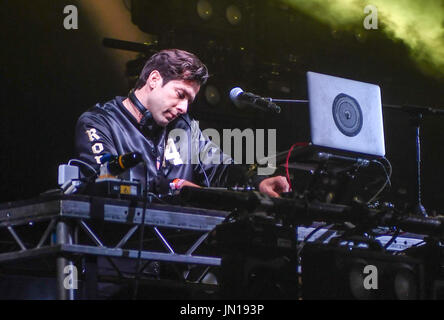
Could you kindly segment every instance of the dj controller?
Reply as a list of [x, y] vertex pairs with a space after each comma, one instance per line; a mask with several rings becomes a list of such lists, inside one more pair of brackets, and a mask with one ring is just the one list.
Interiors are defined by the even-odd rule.
[[[151, 263], [180, 265], [187, 278], [179, 277], [188, 290], [198, 284], [219, 298], [296, 299], [354, 299], [441, 298], [441, 239], [444, 234], [444, 221], [439, 217], [431, 218], [398, 212], [393, 208], [370, 208], [364, 204], [346, 205], [308, 201], [302, 198], [271, 198], [253, 190], [230, 190], [184, 187], [178, 195], [152, 198], [146, 204], [141, 198], [103, 197], [84, 195], [44, 195], [32, 200], [3, 204], [0, 208], [0, 230], [12, 243], [1, 245], [0, 264], [3, 274], [30, 273], [28, 261], [39, 261], [31, 270], [51, 270], [42, 266], [42, 260], [54, 258], [56, 262], [54, 270], [57, 280], [55, 287], [58, 298], [98, 298], [98, 292], [85, 290], [107, 281], [115, 282], [140, 278], [141, 283], [154, 279], [166, 281], [160, 273], [147, 272]], [[83, 270], [92, 264], [87, 261], [96, 261], [95, 272], [79, 272], [78, 276], [83, 287], [83, 294], [62, 286], [67, 266], [75, 266]], [[379, 289], [365, 290], [365, 269], [367, 265], [374, 266], [379, 273]], [[134, 266], [136, 262], [145, 264], [144, 273], [134, 273]], [[139, 246], [141, 226], [147, 227], [143, 247]], [[211, 286], [205, 282], [210, 275], [218, 278]], [[349, 279], [341, 284], [337, 283], [336, 276]], [[336, 291], [327, 289], [335, 285]]]
[[[45, 287], [54, 289], [49, 297], [63, 299], [89, 299], [122, 297], [145, 298], [278, 299], [444, 299], [443, 247], [444, 217], [430, 217], [398, 208], [389, 202], [365, 201], [355, 193], [358, 189], [354, 183], [361, 168], [373, 162], [346, 156], [316, 153], [314, 158], [301, 162], [286, 163], [287, 174], [291, 166], [309, 173], [311, 178], [301, 191], [296, 189], [277, 197], [270, 197], [250, 187], [214, 188], [198, 188], [186, 186], [163, 194], [148, 193], [143, 184], [131, 178], [131, 172], [116, 166], [125, 176], [116, 176], [111, 165], [94, 181], [81, 179], [79, 169], [71, 165], [59, 166], [59, 189], [47, 192], [34, 199], [0, 204], [0, 235], [5, 241], [0, 244], [0, 270], [4, 276], [0, 284], [2, 289], [10, 277], [18, 275], [48, 279]], [[141, 160], [132, 154], [125, 158], [134, 165]], [[181, 296], [171, 295], [171, 288], [181, 289]], [[336, 185], [324, 182], [337, 179]], [[110, 161], [124, 163], [117, 158]]]

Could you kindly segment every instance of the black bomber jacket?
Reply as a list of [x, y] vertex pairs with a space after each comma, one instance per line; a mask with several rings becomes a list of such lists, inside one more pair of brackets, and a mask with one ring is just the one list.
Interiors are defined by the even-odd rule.
[[[75, 142], [78, 158], [83, 161], [98, 169], [100, 165], [100, 157], [105, 154], [121, 155], [131, 152], [139, 152], [147, 165], [147, 175], [149, 191], [160, 193], [165, 183], [177, 178], [187, 180], [203, 186], [222, 187], [238, 183], [242, 184], [246, 183], [244, 168], [234, 164], [232, 159], [221, 151], [219, 147], [204, 136], [199, 128], [197, 121], [192, 120], [186, 115], [173, 121], [165, 128], [161, 128], [154, 123], [150, 126], [142, 128], [131, 113], [124, 107], [123, 102], [127, 97], [117, 97], [103, 104], [98, 103], [81, 115], [76, 125]], [[140, 164], [131, 170], [134, 177], [145, 184], [145, 168]], [[262, 179], [255, 178], [253, 184], [257, 185]]]

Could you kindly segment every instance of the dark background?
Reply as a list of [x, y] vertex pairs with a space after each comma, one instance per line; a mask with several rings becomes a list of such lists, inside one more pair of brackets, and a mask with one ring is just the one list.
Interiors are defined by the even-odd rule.
[[[244, 15], [245, 29], [237, 28], [220, 21], [203, 23], [195, 16], [194, 1], [181, 1], [188, 6], [169, 11], [168, 0], [152, 6], [153, 1], [133, 1], [134, 21], [158, 40], [158, 48], [177, 47], [193, 51], [206, 63], [212, 76], [208, 84], [218, 88], [221, 100], [215, 106], [207, 102], [203, 87], [191, 112], [201, 121], [201, 127], [228, 128], [278, 128], [278, 151], [287, 150], [295, 142], [309, 139], [307, 105], [281, 105], [284, 111], [278, 116], [236, 109], [228, 100], [228, 92], [234, 85], [264, 96], [299, 99], [307, 99], [305, 73], [313, 71], [381, 85], [384, 104], [410, 104], [439, 107], [444, 105], [442, 96], [444, 85], [443, 77], [438, 75], [431, 76], [421, 71], [410, 57], [408, 49], [402, 43], [387, 39], [383, 33], [369, 30], [364, 36], [343, 32], [334, 32], [327, 26], [301, 13], [266, 5], [265, 1], [244, 1], [248, 6]], [[57, 186], [57, 166], [74, 157], [74, 127], [78, 116], [93, 104], [128, 92], [130, 79], [116, 71], [115, 63], [107, 52], [114, 49], [104, 48], [101, 43], [103, 36], [94, 32], [94, 19], [88, 18], [79, 5], [79, 30], [67, 30], [63, 29], [63, 8], [69, 4], [77, 5], [79, 1], [19, 0], [1, 1], [1, 30], [2, 40], [0, 79], [1, 127], [0, 179], [1, 183], [0, 202], [26, 199]], [[384, 109], [384, 120], [387, 157], [393, 165], [392, 187], [385, 197], [409, 207], [415, 200], [415, 135], [407, 114]], [[429, 212], [444, 212], [441, 188], [443, 184], [444, 142], [443, 117], [427, 117], [423, 121], [422, 141], [423, 181], [423, 203]], [[140, 64], [135, 61], [127, 72], [137, 74]], [[228, 2], [220, 0], [220, 6]]]

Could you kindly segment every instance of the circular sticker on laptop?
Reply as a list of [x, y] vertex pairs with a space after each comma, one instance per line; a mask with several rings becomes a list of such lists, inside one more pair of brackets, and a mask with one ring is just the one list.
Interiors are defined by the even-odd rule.
[[358, 135], [362, 128], [363, 121], [363, 117], [361, 108], [358, 102], [354, 98], [343, 93], [337, 95], [334, 100], [332, 108], [333, 116], [336, 125], [339, 130], [345, 135], [351, 137]]

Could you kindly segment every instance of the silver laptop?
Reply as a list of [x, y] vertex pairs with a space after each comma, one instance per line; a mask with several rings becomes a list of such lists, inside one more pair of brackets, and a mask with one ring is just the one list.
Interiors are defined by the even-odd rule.
[[311, 143], [315, 146], [337, 149], [343, 151], [381, 157], [385, 155], [384, 135], [380, 87], [376, 85], [342, 78], [311, 72], [307, 72], [311, 137]]

